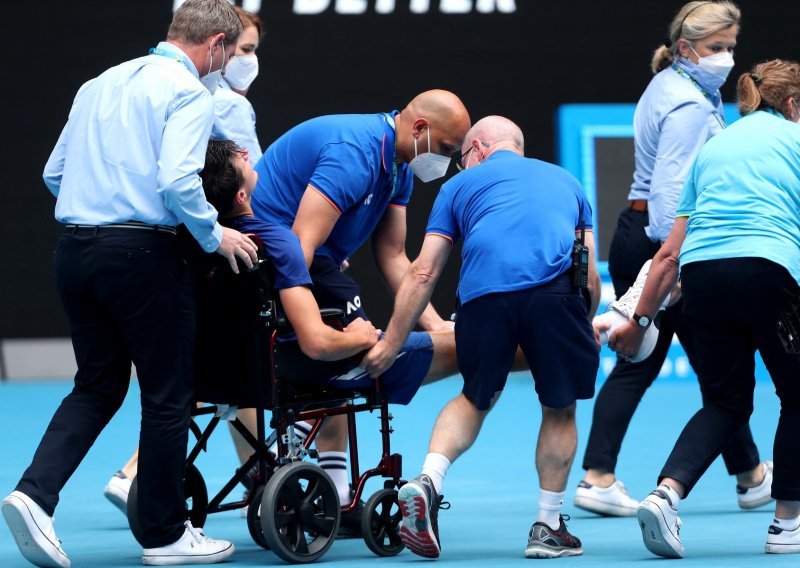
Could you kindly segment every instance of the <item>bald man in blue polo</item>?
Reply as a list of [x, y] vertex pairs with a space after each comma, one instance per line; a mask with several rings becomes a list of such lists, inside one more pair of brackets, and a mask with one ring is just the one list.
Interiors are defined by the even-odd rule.
[[[314, 118], [293, 128], [273, 143], [255, 167], [260, 179], [252, 197], [252, 209], [258, 218], [291, 228], [299, 238], [314, 284], [314, 292], [320, 305], [344, 309], [348, 322], [357, 317], [368, 319], [362, 306], [359, 286], [339, 269], [343, 262], [370, 237], [378, 267], [393, 294], [410, 264], [405, 251], [406, 229], [406, 207], [412, 194], [414, 174], [424, 183], [445, 176], [453, 152], [459, 148], [470, 125], [468, 112], [459, 98], [449, 91], [433, 90], [418, 95], [401, 111], [359, 115], [333, 115]], [[449, 326], [429, 305], [418, 322], [427, 331]]]

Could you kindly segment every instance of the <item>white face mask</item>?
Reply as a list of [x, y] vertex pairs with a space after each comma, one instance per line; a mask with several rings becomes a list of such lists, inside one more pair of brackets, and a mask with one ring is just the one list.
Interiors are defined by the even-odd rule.
[[725, 51], [714, 54], [704, 57], [700, 57], [692, 47], [692, 50], [698, 58], [698, 67], [702, 70], [726, 80], [730, 72], [734, 66], [734, 59], [732, 53]]
[[220, 79], [222, 75], [222, 69], [225, 68], [225, 54], [224, 41], [222, 41], [223, 64], [220, 69], [212, 72], [211, 69], [213, 66], [213, 50], [211, 46], [209, 47], [210, 55], [210, 60], [208, 73], [199, 79], [201, 82], [213, 96], [218, 87]]
[[233, 58], [227, 65], [224, 76], [228, 83], [235, 89], [244, 90], [248, 89], [258, 74], [259, 68], [258, 57], [254, 54], [248, 55], [239, 55]]
[[413, 172], [422, 182], [426, 183], [445, 176], [451, 160], [450, 157], [435, 154], [430, 151], [430, 126], [427, 133], [428, 142], [428, 151], [422, 154], [417, 154], [417, 138], [414, 139], [415, 157], [409, 164], [409, 166]]

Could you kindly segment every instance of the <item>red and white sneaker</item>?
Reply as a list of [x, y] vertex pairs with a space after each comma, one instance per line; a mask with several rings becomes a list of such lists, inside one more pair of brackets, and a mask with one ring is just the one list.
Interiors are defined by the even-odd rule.
[[419, 475], [408, 482], [400, 488], [398, 495], [399, 506], [403, 517], [399, 533], [403, 544], [412, 552], [418, 555], [429, 558], [438, 558], [441, 550], [439, 541], [438, 522], [438, 512], [440, 508], [445, 509], [449, 508], [449, 503], [444, 502], [442, 496], [437, 495], [430, 478], [426, 475]]

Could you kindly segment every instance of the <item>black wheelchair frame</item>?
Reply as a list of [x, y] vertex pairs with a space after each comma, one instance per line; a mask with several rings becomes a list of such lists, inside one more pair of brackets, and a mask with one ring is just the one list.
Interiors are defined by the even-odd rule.
[[[194, 272], [198, 323], [195, 362], [197, 400], [214, 403], [193, 409], [190, 429], [197, 441], [187, 455], [184, 485], [188, 519], [197, 527], [204, 526], [207, 515], [247, 507], [247, 525], [253, 541], [290, 563], [312, 562], [323, 556], [334, 542], [342, 514], [352, 513], [358, 506], [368, 478], [385, 477], [384, 487], [366, 501], [361, 519], [362, 536], [370, 550], [380, 556], [395, 556], [404, 548], [397, 532], [402, 519], [397, 500], [397, 490], [402, 484], [402, 456], [390, 452], [391, 416], [378, 379], [373, 387], [342, 390], [325, 385], [320, 379], [341, 374], [349, 368], [346, 362], [317, 362], [303, 355], [296, 341], [283, 341], [292, 331], [289, 322], [281, 316], [278, 296], [272, 287], [271, 265], [259, 246], [259, 263], [252, 271], [242, 270], [235, 276], [223, 258], [205, 254], [190, 263]], [[255, 451], [210, 500], [205, 482], [195, 462], [221, 421], [230, 421], [234, 428]], [[338, 415], [347, 415], [353, 500], [341, 506], [334, 484], [322, 468], [303, 459], [316, 453], [310, 448], [326, 419]], [[382, 446], [379, 464], [360, 473], [355, 413], [378, 411]], [[235, 415], [236, 408], [256, 408], [257, 430], [254, 436]], [[137, 485], [134, 479], [128, 502], [129, 523], [135, 536], [138, 530]], [[326, 324], [342, 329], [342, 311], [325, 309], [320, 312]], [[304, 443], [294, 434], [294, 424], [301, 420], [315, 423]], [[225, 501], [239, 483], [251, 486], [244, 499]], [[206, 427], [200, 428], [196, 419], [201, 416], [212, 416]], [[273, 432], [267, 437], [265, 411], [271, 411], [269, 426]], [[247, 357], [230, 357], [241, 352], [244, 345]], [[277, 455], [268, 451], [277, 442]]]

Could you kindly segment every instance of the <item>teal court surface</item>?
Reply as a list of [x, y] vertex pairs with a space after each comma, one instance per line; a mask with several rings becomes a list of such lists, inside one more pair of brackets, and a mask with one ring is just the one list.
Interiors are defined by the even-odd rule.
[[[529, 566], [543, 561], [523, 557], [529, 528], [535, 517], [538, 490], [533, 458], [540, 413], [529, 374], [520, 373], [513, 375], [474, 447], [450, 469], [443, 492], [453, 508], [440, 512], [441, 559], [426, 561], [406, 551], [393, 558], [378, 558], [359, 540], [339, 540], [316, 564], [360, 568], [390, 566], [417, 566], [434, 561], [437, 566]], [[551, 560], [560, 566], [653, 566], [667, 562], [682, 566], [799, 566], [800, 555], [766, 555], [763, 551], [767, 528], [772, 518], [773, 506], [747, 512], [738, 510], [734, 482], [718, 459], [681, 507], [686, 559], [673, 561], [652, 557], [644, 548], [635, 518], [600, 518], [572, 507], [572, 493], [582, 474], [580, 463], [590, 424], [593, 401], [583, 401], [578, 406], [579, 448], [567, 491], [564, 512], [570, 514], [569, 529], [583, 541], [584, 556]], [[133, 382], [125, 403], [63, 491], [56, 515], [56, 531], [74, 567], [141, 566], [141, 550], [130, 533], [125, 517], [102, 496], [107, 480], [124, 464], [137, 443], [139, 411], [137, 384]], [[691, 377], [684, 379], [659, 379], [646, 394], [623, 445], [617, 473], [634, 497], [641, 500], [655, 485], [656, 476], [685, 422], [700, 405], [699, 388]], [[9, 494], [27, 465], [52, 414], [71, 387], [71, 381], [0, 383], [0, 494]], [[405, 479], [417, 474], [425, 454], [431, 428], [440, 408], [460, 390], [460, 376], [423, 388], [409, 407], [393, 407], [393, 451], [403, 454]], [[209, 516], [205, 528], [210, 537], [232, 540], [237, 549], [230, 566], [284, 565], [282, 561], [250, 540], [245, 521], [236, 510]], [[772, 440], [780, 407], [770, 382], [759, 377], [751, 426], [763, 460], [772, 457]], [[197, 462], [210, 491], [215, 493], [233, 472], [237, 462], [228, 432], [220, 429], [212, 439], [207, 453]], [[380, 440], [376, 415], [361, 413], [358, 418], [362, 470], [377, 463]], [[0, 568], [29, 565], [22, 559], [4, 522], [0, 526]], [[367, 497], [383, 485], [374, 479], [367, 486]]]

